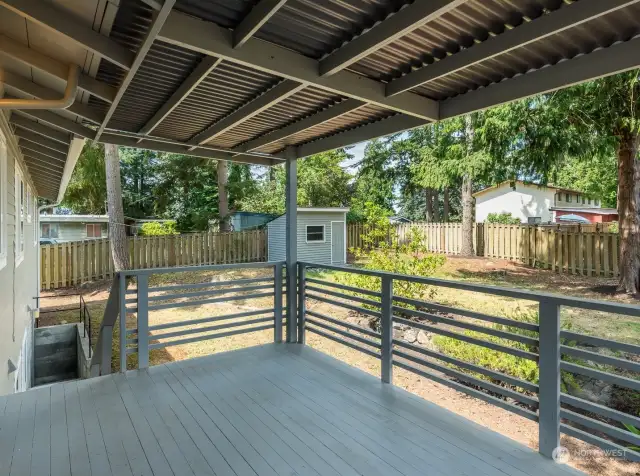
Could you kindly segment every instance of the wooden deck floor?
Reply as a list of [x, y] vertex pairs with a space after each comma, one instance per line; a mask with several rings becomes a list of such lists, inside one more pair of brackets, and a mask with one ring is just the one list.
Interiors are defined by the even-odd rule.
[[95, 475], [176, 475], [249, 475], [452, 476], [530, 476], [577, 475], [582, 473], [546, 460], [530, 449], [400, 389], [380, 383], [378, 379], [313, 350], [299, 346], [269, 345], [154, 367], [146, 371], [133, 371], [94, 379], [57, 384], [0, 399], [0, 475]]

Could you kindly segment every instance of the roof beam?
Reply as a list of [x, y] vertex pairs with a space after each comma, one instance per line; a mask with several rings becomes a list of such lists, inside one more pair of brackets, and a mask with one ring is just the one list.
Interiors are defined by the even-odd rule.
[[112, 104], [110, 106], [96, 134], [96, 140], [98, 140], [105, 129], [109, 121], [115, 112], [128, 87], [135, 76], [157, 36], [168, 17], [176, 1], [177, 0], [165, 0], [161, 10], [154, 16], [154, 20], [137, 52], [133, 61], [120, 86]]
[[26, 164], [31, 164], [38, 166], [43, 167], [48, 170], [54, 170], [52, 171], [58, 170], [61, 175], [64, 168], [62, 163], [51, 162], [47, 162], [47, 161], [39, 158], [33, 157], [26, 151], [28, 153], [24, 154], [23, 153]]
[[219, 160], [225, 160], [237, 162], [269, 166], [281, 163], [281, 160], [274, 160], [268, 157], [261, 157], [243, 154], [237, 155], [205, 149], [198, 148], [192, 151], [188, 150], [187, 147], [179, 145], [148, 139], [138, 142], [138, 138], [127, 137], [106, 132], [101, 136], [101, 142], [130, 147], [139, 148], [163, 152], [172, 153]]
[[327, 108], [317, 113], [297, 121], [282, 128], [248, 141], [233, 149], [239, 152], [247, 152], [284, 139], [291, 136], [334, 119], [363, 107], [367, 103], [352, 99], [348, 99], [336, 105]]
[[49, 111], [43, 110], [20, 110], [15, 112], [21, 115], [25, 115], [39, 120], [60, 128], [69, 132], [80, 136], [84, 138], [93, 139], [95, 138], [95, 131], [73, 121], [67, 119], [59, 115]]
[[174, 92], [171, 96], [144, 126], [139, 131], [140, 134], [149, 134], [203, 81], [222, 61], [221, 59], [208, 56], [202, 60], [194, 70], [187, 78]]
[[18, 127], [15, 131], [16, 136], [37, 144], [41, 146], [46, 147], [52, 150], [66, 154], [68, 151], [68, 146], [44, 137], [40, 135], [25, 129]]
[[408, 34], [412, 31], [450, 11], [467, 0], [415, 0], [415, 2], [398, 11], [333, 52], [319, 62], [319, 71], [322, 76], [334, 74], [356, 62], [388, 44]]
[[428, 122], [420, 119], [404, 115], [396, 115], [372, 123], [301, 145], [297, 147], [297, 154], [299, 158], [306, 157], [323, 152], [340, 148], [392, 134], [398, 133], [407, 130], [428, 124]]
[[286, 0], [262, 0], [252, 8], [248, 14], [233, 31], [233, 44], [234, 48], [238, 48], [245, 44], [259, 29], [263, 25], [286, 3]]
[[546, 67], [469, 92], [443, 102], [441, 108], [443, 119], [461, 115], [498, 105], [544, 93], [640, 67], [640, 36], [634, 39], [586, 54]]
[[66, 153], [60, 153], [38, 144], [24, 139], [25, 138], [20, 138], [18, 143], [21, 148], [30, 150], [55, 159], [62, 161], [66, 160]]
[[399, 94], [421, 85], [464, 69], [478, 63], [508, 52], [544, 38], [638, 2], [640, 0], [581, 0], [570, 5], [565, 5], [557, 10], [521, 25], [457, 53], [394, 80], [387, 84], [386, 91], [388, 96]]
[[0, 4], [13, 11], [19, 15], [56, 32], [60, 33], [103, 58], [127, 70], [132, 67], [134, 56], [131, 51], [115, 42], [108, 37], [93, 30], [79, 19], [74, 17], [72, 13], [58, 8], [51, 3], [40, 0], [0, 0]]
[[[52, 90], [37, 84], [24, 77], [6, 70], [4, 73], [4, 80], [5, 84], [27, 95], [46, 100], [57, 99], [61, 98], [61, 93]], [[96, 124], [100, 124], [102, 119], [101, 114], [97, 113], [86, 105], [76, 101], [71, 105], [66, 110]]]
[[436, 101], [411, 93], [400, 94], [390, 98], [386, 97], [385, 84], [347, 71], [342, 71], [330, 76], [323, 77], [319, 76], [319, 62], [283, 47], [253, 38], [249, 39], [242, 48], [233, 49], [232, 32], [213, 23], [205, 21], [174, 11], [169, 17], [160, 33], [159, 38], [166, 42], [266, 72], [348, 97], [427, 120], [437, 120], [439, 116], [439, 105]]
[[16, 114], [12, 114], [10, 120], [13, 125], [18, 126], [26, 130], [33, 132], [64, 145], [68, 146], [71, 139], [69, 134], [61, 132], [56, 129], [54, 129]]
[[[68, 77], [68, 66], [20, 43], [0, 34], [0, 55], [5, 55], [28, 66], [35, 68], [59, 79], [66, 81]], [[99, 98], [111, 103], [114, 99], [117, 92], [117, 89], [107, 84], [97, 80], [85, 74], [80, 74], [79, 81], [79, 88]]]
[[63, 167], [64, 163], [63, 159], [54, 158], [22, 147], [21, 143], [21, 151], [23, 155], [36, 159], [40, 160], [42, 162], [50, 164], [57, 164]]
[[277, 103], [304, 89], [305, 85], [291, 80], [284, 80], [261, 95], [234, 111], [196, 135], [188, 142], [193, 145], [201, 145], [255, 116]]

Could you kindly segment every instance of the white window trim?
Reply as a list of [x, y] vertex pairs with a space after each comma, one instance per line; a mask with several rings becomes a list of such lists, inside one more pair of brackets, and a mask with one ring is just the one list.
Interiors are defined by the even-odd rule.
[[[323, 223], [323, 225], [305, 225], [305, 237], [306, 243], [311, 244], [319, 244], [326, 243], [326, 227]], [[317, 227], [322, 226], [323, 230], [323, 241], [317, 240], [308, 241], [308, 229], [310, 226], [313, 227]]]
[[22, 183], [24, 188], [24, 180], [20, 169], [17, 163], [16, 164], [14, 177], [15, 187], [14, 205], [15, 223], [14, 240], [15, 242], [14, 247], [15, 265], [16, 269], [24, 260], [25, 254], [21, 244], [23, 237], [24, 230], [20, 223], [24, 220], [24, 213], [21, 204], [22, 195], [21, 194], [21, 188], [20, 184]]
[[4, 268], [7, 263], [7, 254], [8, 246], [7, 242], [8, 238], [7, 229], [7, 194], [8, 188], [7, 165], [8, 158], [7, 155], [7, 148], [5, 138], [0, 130], [0, 269]]

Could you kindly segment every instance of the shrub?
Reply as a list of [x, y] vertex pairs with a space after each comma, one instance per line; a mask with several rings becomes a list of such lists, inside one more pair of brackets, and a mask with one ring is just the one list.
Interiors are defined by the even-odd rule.
[[513, 217], [511, 213], [502, 212], [504, 213], [490, 213], [487, 215], [486, 222], [489, 223], [503, 224], [512, 225], [518, 225], [522, 223], [519, 218]]
[[178, 234], [176, 227], [176, 222], [172, 220], [168, 220], [161, 222], [147, 222], [142, 224], [139, 231], [139, 236], [152, 236], [173, 235]]

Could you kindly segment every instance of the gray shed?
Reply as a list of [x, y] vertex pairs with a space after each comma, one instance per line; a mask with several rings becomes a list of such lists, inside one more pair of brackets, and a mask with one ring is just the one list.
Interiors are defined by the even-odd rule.
[[[347, 245], [346, 240], [346, 216], [348, 208], [299, 208], [297, 210], [297, 256], [299, 261], [305, 261], [323, 264], [346, 264]], [[286, 257], [285, 241], [286, 217], [282, 215], [268, 223], [268, 261], [284, 261]]]

